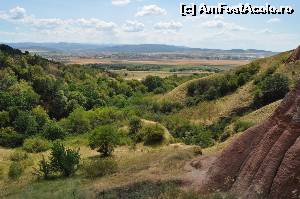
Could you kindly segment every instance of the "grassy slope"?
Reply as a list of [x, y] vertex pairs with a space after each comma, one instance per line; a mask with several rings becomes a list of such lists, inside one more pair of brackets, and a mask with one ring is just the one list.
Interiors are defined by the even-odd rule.
[[282, 100], [280, 100], [275, 102], [274, 102], [259, 109], [250, 113], [245, 115], [239, 119], [239, 120], [252, 123], [254, 124], [258, 124], [262, 122], [267, 119], [267, 118], [271, 116], [271, 115], [280, 104]]
[[[231, 94], [216, 100], [208, 102], [203, 102], [193, 107], [187, 107], [182, 110], [177, 114], [182, 117], [190, 119], [196, 123], [210, 124], [217, 121], [219, 118], [229, 116], [235, 111], [241, 108], [246, 107], [251, 104], [253, 100], [253, 95], [251, 91], [254, 89], [253, 82], [249, 82], [240, 88], [235, 92]], [[290, 78], [291, 87], [293, 87], [300, 76], [300, 62], [289, 64], [284, 64], [281, 60], [286, 60], [289, 56], [291, 52], [286, 52], [267, 58], [260, 59], [255, 61], [259, 63], [261, 67], [259, 73], [262, 73], [269, 68], [275, 65], [279, 65], [278, 66], [277, 72], [286, 74]], [[198, 81], [198, 79], [183, 84], [173, 90], [167, 94], [161, 97], [161, 100], [174, 101], [184, 103], [187, 97], [187, 86], [193, 81]], [[271, 114], [275, 106], [272, 108], [268, 108], [268, 107], [264, 110], [266, 115]], [[215, 74], [211, 76], [204, 78], [215, 78]]]
[[[42, 154], [30, 154], [30, 164], [26, 169], [20, 180], [14, 181], [7, 179], [8, 168], [10, 163], [9, 157], [13, 150], [0, 149], [0, 157], [4, 157], [0, 161], [0, 165], [4, 170], [4, 174], [0, 180], [0, 198], [28, 198], [32, 199], [37, 198], [80, 198], [81, 195], [84, 198], [94, 198], [96, 193], [104, 190], [108, 191], [116, 187], [120, 187], [125, 189], [128, 185], [132, 185], [136, 183], [142, 183], [146, 181], [153, 182], [167, 181], [171, 182], [176, 180], [184, 173], [183, 168], [185, 163], [195, 157], [193, 150], [193, 146], [188, 146], [180, 144], [175, 144], [167, 146], [154, 148], [140, 146], [134, 151], [126, 147], [119, 147], [114, 154], [114, 159], [118, 162], [119, 170], [116, 174], [94, 179], [85, 179], [80, 169], [74, 177], [63, 179], [58, 179], [50, 181], [37, 181], [32, 174], [32, 167], [37, 167], [37, 161], [41, 158]], [[80, 152], [82, 155], [82, 162], [91, 158], [98, 158], [98, 154], [85, 146], [80, 146]], [[150, 186], [152, 183], [146, 184], [142, 186]], [[142, 191], [140, 194], [143, 195]]]

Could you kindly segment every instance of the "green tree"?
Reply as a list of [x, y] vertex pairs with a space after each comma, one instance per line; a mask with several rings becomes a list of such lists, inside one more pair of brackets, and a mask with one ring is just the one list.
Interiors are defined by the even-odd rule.
[[51, 140], [53, 141], [58, 139], [62, 139], [66, 136], [66, 132], [65, 131], [57, 122], [53, 121], [50, 121], [44, 126], [43, 131], [43, 135], [46, 139]]
[[7, 127], [9, 126], [10, 122], [9, 112], [5, 111], [0, 111], [0, 128]]
[[97, 150], [103, 157], [107, 157], [111, 156], [113, 152], [115, 147], [119, 144], [120, 138], [120, 136], [116, 127], [109, 125], [105, 126], [103, 126], [99, 127], [92, 131], [92, 135], [90, 137], [89, 142], [89, 146], [93, 149], [97, 149]]
[[54, 143], [51, 149], [50, 158], [50, 163], [53, 170], [61, 173], [63, 176], [68, 177], [74, 174], [78, 168], [79, 163], [80, 161], [80, 157], [79, 150], [67, 149], [63, 144], [59, 143]]
[[266, 105], [283, 98], [288, 92], [289, 90], [289, 79], [285, 75], [276, 73], [278, 74], [270, 75], [272, 76], [267, 76], [262, 82], [257, 85], [257, 89], [255, 93], [254, 100], [254, 105], [258, 107], [260, 107]]
[[89, 131], [91, 127], [89, 117], [88, 119], [88, 114], [83, 108], [79, 108], [75, 110], [68, 116], [67, 121], [67, 129], [70, 134], [80, 134], [85, 133]]
[[38, 123], [39, 129], [41, 131], [43, 126], [47, 123], [50, 119], [47, 113], [43, 107], [42, 106], [38, 106], [32, 109], [32, 114], [35, 118], [37, 123]]
[[32, 112], [26, 111], [19, 111], [19, 112], [14, 122], [14, 126], [16, 130], [20, 133], [24, 134], [25, 136], [29, 136], [34, 135], [38, 133], [38, 124], [35, 117], [30, 113]]
[[17, 106], [19, 109], [24, 110], [31, 110], [34, 106], [38, 104], [40, 96], [36, 93], [28, 83], [23, 80], [16, 84], [15, 84], [9, 88], [8, 87], [8, 92], [11, 96], [12, 104], [10, 105], [14, 106]]
[[17, 133], [13, 128], [9, 127], [5, 128], [0, 128], [0, 146], [5, 147], [17, 147], [22, 146], [24, 140], [24, 136], [20, 134]]
[[164, 87], [164, 84], [163, 79], [157, 76], [147, 76], [142, 82], [147, 88], [149, 92], [151, 92], [158, 88], [160, 88]]

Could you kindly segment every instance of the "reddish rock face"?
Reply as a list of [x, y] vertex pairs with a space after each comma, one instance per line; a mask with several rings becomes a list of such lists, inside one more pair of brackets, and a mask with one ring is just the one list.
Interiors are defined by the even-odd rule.
[[296, 60], [300, 60], [300, 46], [296, 49], [295, 49], [289, 58], [286, 62], [288, 63], [298, 61]]
[[204, 188], [208, 188], [212, 191], [220, 190], [225, 191], [231, 191], [240, 197], [252, 199], [259, 198], [282, 199], [287, 199], [300, 198], [300, 80], [297, 87], [286, 96], [281, 104], [269, 119], [263, 123], [247, 130], [226, 149], [222, 153], [210, 169], [208, 175], [208, 181]]

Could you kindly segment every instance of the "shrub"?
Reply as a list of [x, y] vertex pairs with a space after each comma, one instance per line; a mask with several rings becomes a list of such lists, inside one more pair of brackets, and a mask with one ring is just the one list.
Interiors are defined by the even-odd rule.
[[46, 180], [49, 179], [51, 174], [52, 170], [51, 164], [47, 161], [45, 159], [43, 155], [42, 160], [40, 160], [38, 165], [38, 169], [34, 169], [34, 173], [32, 174], [39, 176], [37, 177], [42, 178]]
[[182, 109], [183, 106], [179, 103], [175, 102], [163, 101], [165, 102], [162, 102], [160, 109], [161, 112], [164, 113], [170, 113], [178, 111], [181, 109]]
[[20, 163], [21, 162], [12, 162], [9, 168], [9, 170], [8, 175], [10, 179], [15, 180], [19, 179], [21, 176], [23, 172], [23, 169]]
[[193, 151], [195, 155], [203, 155], [203, 152], [201, 147], [199, 146], [195, 146], [194, 148], [193, 146]]
[[64, 145], [59, 143], [54, 143], [51, 149], [50, 159], [50, 163], [53, 170], [58, 172], [62, 175], [66, 177], [70, 176], [74, 174], [78, 168], [79, 163], [80, 159], [79, 149], [77, 150], [70, 149], [66, 149]]
[[253, 122], [245, 121], [237, 120], [239, 121], [235, 122], [234, 127], [234, 131], [237, 132], [242, 132], [253, 126], [254, 124]]
[[3, 111], [1, 112], [0, 113], [0, 128], [8, 127], [10, 122], [9, 113], [7, 111]]
[[89, 111], [89, 117], [91, 124], [92, 128], [96, 128], [98, 126], [102, 125], [106, 125], [114, 123], [116, 123], [120, 120], [124, 118], [122, 112], [115, 108], [107, 107], [105, 108], [99, 108], [92, 111]]
[[113, 126], [107, 125], [108, 126], [104, 126], [96, 128], [92, 133], [92, 134], [89, 140], [89, 145], [92, 149], [96, 149], [97, 147], [97, 151], [102, 154], [103, 157], [106, 157], [111, 156], [113, 152], [115, 147], [119, 144], [119, 134], [117, 129]]
[[192, 145], [190, 144], [198, 145], [204, 148], [211, 146], [213, 143], [212, 135], [211, 131], [210, 131], [204, 127], [199, 125], [195, 125], [188, 123], [184, 123], [176, 128], [173, 134], [177, 138], [179, 138], [186, 144]]
[[43, 107], [39, 106], [38, 106], [32, 109], [32, 114], [36, 119], [37, 124], [38, 122], [39, 130], [41, 130], [41, 129], [50, 119], [47, 113], [44, 109]]
[[44, 126], [43, 135], [46, 139], [54, 141], [55, 140], [59, 139], [63, 139], [65, 137], [66, 133], [62, 127], [60, 127], [60, 125], [56, 122], [52, 121], [50, 122], [49, 122]]
[[14, 122], [15, 129], [20, 133], [24, 134], [27, 136], [34, 135], [38, 133], [38, 124], [36, 120], [35, 116], [32, 115], [31, 112], [25, 111], [20, 111], [17, 116], [15, 121]]
[[28, 152], [31, 153], [37, 153], [46, 151], [50, 148], [50, 144], [47, 140], [42, 138], [37, 137], [35, 138], [30, 138], [25, 140], [23, 145], [23, 149]]
[[192, 105], [200, 101], [205, 100], [213, 100], [226, 95], [234, 91], [238, 88], [243, 85], [247, 82], [250, 81], [253, 76], [258, 72], [259, 66], [256, 62], [249, 65], [251, 66], [241, 68], [235, 71], [229, 72], [226, 74], [220, 75], [213, 79], [202, 79], [196, 82], [193, 82], [188, 85], [188, 97], [196, 97], [196, 99], [192, 99], [185, 102], [189, 105]]
[[89, 119], [86, 111], [81, 108], [77, 108], [79, 109], [76, 109], [71, 113], [67, 119], [67, 129], [69, 133], [74, 134], [80, 134], [88, 132], [90, 129], [91, 128]]
[[138, 135], [137, 134], [142, 127], [142, 122], [140, 118], [136, 117], [132, 117], [129, 122], [129, 134], [131, 138], [136, 139], [134, 138]]
[[23, 143], [24, 139], [23, 135], [18, 134], [13, 128], [7, 127], [9, 128], [0, 128], [0, 146], [7, 147], [12, 147], [12, 148], [21, 146]]
[[117, 162], [112, 159], [99, 159], [101, 160], [91, 161], [86, 163], [83, 167], [86, 177], [91, 178], [101, 177], [104, 176], [112, 174], [116, 172], [117, 172], [118, 169]]
[[10, 156], [10, 160], [13, 161], [17, 162], [22, 161], [28, 159], [29, 156], [28, 155], [26, 152], [18, 151], [14, 151]]
[[257, 85], [257, 88], [255, 92], [254, 100], [254, 104], [256, 107], [260, 107], [266, 105], [283, 98], [289, 90], [289, 78], [282, 74], [275, 74], [271, 76], [268, 76], [261, 82]]
[[159, 87], [153, 90], [154, 95], [155, 94], [161, 94], [166, 92], [168, 90], [164, 87]]
[[149, 92], [151, 92], [158, 88], [160, 88], [164, 87], [164, 84], [163, 79], [157, 76], [147, 76], [142, 82], [147, 88]]
[[142, 129], [142, 133], [144, 137], [143, 140], [144, 140], [144, 144], [147, 145], [159, 144], [160, 143], [164, 140], [164, 129], [160, 126], [156, 124], [157, 125], [151, 125], [147, 126]]

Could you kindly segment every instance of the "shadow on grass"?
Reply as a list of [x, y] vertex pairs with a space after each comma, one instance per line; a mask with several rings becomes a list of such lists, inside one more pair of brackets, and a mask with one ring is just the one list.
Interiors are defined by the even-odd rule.
[[123, 187], [118, 187], [111, 189], [98, 191], [96, 194], [96, 198], [99, 199], [140, 199], [153, 198], [157, 198], [162, 194], [179, 188], [182, 183], [180, 180], [171, 180], [169, 181], [163, 181], [157, 182], [147, 181], [139, 182]]

